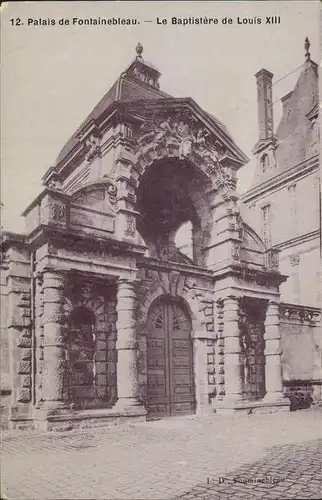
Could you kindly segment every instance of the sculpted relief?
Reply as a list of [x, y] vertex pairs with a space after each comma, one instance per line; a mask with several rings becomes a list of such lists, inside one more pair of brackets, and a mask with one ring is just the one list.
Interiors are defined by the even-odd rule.
[[141, 126], [138, 132], [137, 143], [142, 150], [151, 145], [155, 147], [160, 146], [166, 147], [175, 144], [179, 147], [179, 159], [183, 161], [189, 159], [193, 154], [197, 155], [204, 165], [207, 174], [213, 176], [216, 183], [219, 184], [229, 185], [231, 181], [231, 176], [220, 162], [226, 153], [226, 148], [218, 141], [214, 141], [209, 132], [202, 126], [184, 117], [179, 117], [176, 119], [171, 116], [168, 116], [161, 120], [157, 120], [145, 121]]

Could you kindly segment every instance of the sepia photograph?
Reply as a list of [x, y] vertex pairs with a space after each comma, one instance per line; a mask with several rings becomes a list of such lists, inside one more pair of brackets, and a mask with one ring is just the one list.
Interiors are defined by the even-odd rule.
[[319, 67], [321, 62], [321, 6], [319, 1], [184, 1], [8, 2], [1, 3], [1, 255], [0, 267], [1, 331], [1, 500], [187, 500], [322, 499], [322, 424], [321, 220]]

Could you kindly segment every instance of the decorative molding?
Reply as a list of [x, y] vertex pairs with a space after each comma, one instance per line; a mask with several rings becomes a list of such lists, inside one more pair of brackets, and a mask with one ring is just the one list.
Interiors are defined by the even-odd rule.
[[297, 254], [294, 254], [290, 256], [290, 263], [292, 267], [298, 266], [300, 262], [300, 256], [297, 252]]
[[304, 177], [312, 171], [319, 169], [319, 157], [320, 156], [316, 155], [295, 166], [290, 167], [287, 171], [279, 173], [275, 176], [260, 184], [248, 190], [239, 197], [241, 201], [247, 204], [252, 201], [262, 196], [267, 192], [277, 188], [281, 189], [289, 182], [293, 182], [298, 179]]
[[307, 322], [316, 324], [320, 322], [321, 318], [321, 309], [291, 304], [280, 303], [280, 315], [281, 319], [284, 319], [290, 321], [296, 320], [302, 322], [306, 321]]
[[212, 137], [206, 129], [191, 113], [180, 111], [174, 116], [166, 115], [162, 119], [156, 120], [155, 119], [149, 120], [146, 117], [136, 136], [136, 141], [139, 146], [139, 155], [146, 155], [149, 146], [155, 150], [163, 147], [167, 149], [170, 156], [175, 154], [174, 147], [178, 148], [178, 154], [179, 160], [183, 161], [189, 159], [194, 155], [198, 155], [199, 161], [203, 163], [205, 171], [213, 180], [217, 186], [223, 185], [230, 188], [235, 186], [235, 180], [229, 170], [223, 166], [222, 161], [226, 156], [228, 151], [222, 142], [217, 139]]
[[131, 215], [127, 215], [126, 220], [126, 225], [124, 233], [125, 236], [134, 237], [136, 232], [136, 222], [135, 217]]
[[270, 286], [279, 287], [282, 282], [286, 281], [287, 276], [283, 275], [276, 271], [271, 270], [263, 271], [252, 269], [236, 265], [238, 266], [231, 266], [230, 273], [236, 276], [237, 278], [255, 283], [261, 286]]
[[320, 239], [320, 230], [316, 230], [309, 233], [292, 238], [279, 244], [274, 245], [274, 248], [277, 249], [282, 250], [293, 246], [300, 245], [304, 243], [312, 240], [316, 238]]
[[107, 191], [110, 203], [114, 206], [117, 200], [117, 188], [115, 184], [111, 183], [112, 184], [109, 184]]
[[233, 243], [231, 251], [231, 256], [233, 260], [240, 260], [240, 255], [241, 245], [238, 243]]
[[271, 248], [266, 251], [266, 265], [268, 269], [271, 269], [277, 271], [279, 268], [279, 250], [274, 248]]
[[56, 222], [65, 223], [66, 223], [67, 210], [66, 205], [64, 205], [56, 203], [52, 203], [50, 206], [50, 220], [52, 220]]
[[100, 139], [96, 136], [92, 134], [85, 142], [86, 148], [87, 146], [86, 160], [89, 161], [93, 160], [95, 157], [100, 156], [101, 152], [100, 143]]
[[289, 183], [287, 187], [288, 191], [291, 192], [295, 192], [297, 184], [295, 181], [293, 181]]
[[49, 183], [45, 184], [48, 188], [59, 191], [62, 191], [62, 181], [57, 178], [52, 178], [47, 182]]

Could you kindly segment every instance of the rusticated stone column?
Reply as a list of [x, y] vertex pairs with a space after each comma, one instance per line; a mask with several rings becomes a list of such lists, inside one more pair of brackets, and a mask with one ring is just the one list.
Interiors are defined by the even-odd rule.
[[43, 275], [43, 361], [42, 384], [42, 398], [44, 406], [51, 409], [60, 408], [66, 405], [67, 386], [66, 385], [66, 370], [67, 366], [65, 346], [65, 334], [64, 330], [65, 316], [63, 307], [64, 279], [64, 275], [57, 272], [45, 271]]
[[120, 279], [118, 283], [117, 302], [117, 350], [118, 354], [117, 367], [117, 386], [118, 400], [114, 408], [120, 411], [130, 411], [137, 407], [142, 407], [136, 398], [138, 387], [137, 347], [135, 309], [136, 305], [135, 300], [135, 295], [134, 282], [126, 280]]
[[281, 339], [279, 313], [279, 306], [278, 302], [270, 301], [267, 306], [265, 324], [265, 332], [264, 336], [265, 342], [265, 373], [266, 391], [265, 400], [272, 401], [277, 401], [284, 399], [283, 390], [282, 375], [281, 356], [282, 352], [281, 347]]
[[224, 401], [226, 402], [230, 401], [233, 402], [242, 401], [242, 390], [241, 367], [240, 356], [241, 350], [240, 343], [239, 320], [239, 316], [238, 312], [239, 308], [238, 298], [234, 296], [229, 296], [224, 299], [224, 329], [223, 333], [224, 341], [224, 363], [225, 385], [225, 394]]

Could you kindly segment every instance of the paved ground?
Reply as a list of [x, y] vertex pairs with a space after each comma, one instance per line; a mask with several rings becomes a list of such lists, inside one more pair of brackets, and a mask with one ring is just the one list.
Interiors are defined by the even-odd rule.
[[219, 478], [214, 481], [209, 478], [204, 482], [196, 486], [179, 498], [185, 500], [197, 499], [201, 500], [250, 499], [276, 500], [281, 499], [322, 499], [322, 440], [314, 440], [302, 444], [275, 446], [260, 460], [250, 464], [246, 464]]
[[321, 435], [320, 413], [317, 409], [282, 414], [229, 417], [214, 416], [202, 419], [194, 417], [173, 419], [127, 426], [60, 433], [37, 434], [32, 432], [2, 432], [2, 463], [1, 469], [3, 497], [12, 500], [61, 499], [154, 500], [185, 499], [247, 499], [259, 498], [278, 499], [321, 498], [321, 453], [318, 440]]

